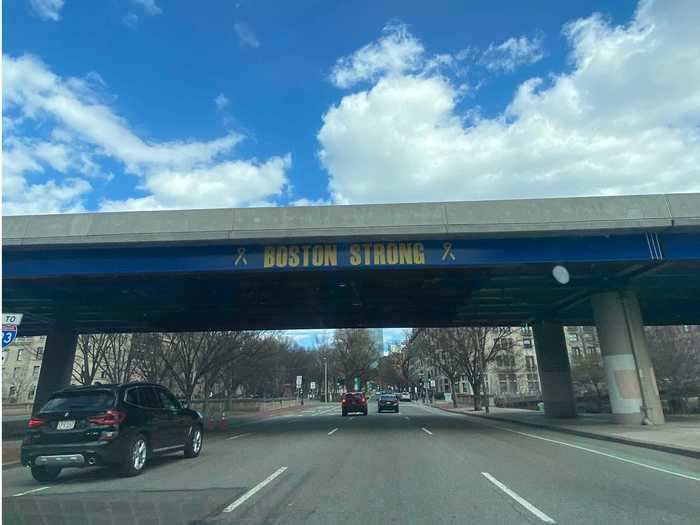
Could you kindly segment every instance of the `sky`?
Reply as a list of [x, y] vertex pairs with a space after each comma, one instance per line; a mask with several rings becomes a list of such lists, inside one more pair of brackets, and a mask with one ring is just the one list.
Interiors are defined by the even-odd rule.
[[143, 210], [468, 200], [700, 191], [700, 2], [693, 0], [664, 1], [556, 2], [359, 0], [355, 2], [245, 0], [200, 2], [153, 0], [6, 0], [2, 3], [3, 215]]

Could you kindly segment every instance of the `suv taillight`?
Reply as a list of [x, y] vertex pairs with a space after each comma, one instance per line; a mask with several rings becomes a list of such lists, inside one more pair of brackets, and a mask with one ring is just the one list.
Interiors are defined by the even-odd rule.
[[46, 420], [42, 418], [37, 418], [33, 417], [29, 419], [28, 428], [38, 428], [47, 424], [47, 420]]
[[114, 425], [119, 424], [124, 421], [127, 415], [125, 412], [110, 409], [105, 413], [100, 415], [87, 417], [89, 422], [101, 425]]

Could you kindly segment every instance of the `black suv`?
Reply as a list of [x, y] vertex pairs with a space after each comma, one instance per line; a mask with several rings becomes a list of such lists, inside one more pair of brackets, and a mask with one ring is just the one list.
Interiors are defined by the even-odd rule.
[[63, 468], [107, 465], [116, 467], [121, 474], [131, 476], [139, 474], [150, 456], [183, 451], [187, 458], [198, 456], [202, 448], [203, 438], [202, 416], [196, 411], [182, 407], [173, 394], [160, 385], [145, 383], [128, 383], [66, 388], [53, 394], [37, 414], [31, 418], [21, 447], [21, 463], [31, 468], [32, 475], [39, 482], [55, 481]]

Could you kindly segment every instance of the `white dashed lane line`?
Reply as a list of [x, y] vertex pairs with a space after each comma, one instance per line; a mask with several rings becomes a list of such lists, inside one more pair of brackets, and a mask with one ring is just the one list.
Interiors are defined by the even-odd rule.
[[51, 488], [48, 486], [43, 486], [45, 487], [41, 487], [26, 491], [12, 495], [15, 497], [23, 496], [29, 494], [34, 493], [45, 490]]
[[248, 491], [236, 500], [226, 507], [223, 511], [225, 513], [230, 513], [249, 499], [267, 485], [287, 470], [287, 467], [281, 467], [276, 471], [254, 487]]
[[503, 484], [486, 472], [482, 472], [482, 475], [497, 487], [542, 521], [546, 523], [556, 523], [553, 519], [533, 505]]
[[335, 428], [329, 432], [328, 433], [329, 436], [335, 433], [338, 429], [339, 428]]
[[424, 427], [421, 427], [421, 431], [422, 430], [429, 435], [433, 435], [433, 433], [429, 430]]
[[228, 440], [232, 440], [246, 436], [253, 434], [251, 433], [243, 433], [245, 434], [240, 434], [234, 435], [226, 439]]

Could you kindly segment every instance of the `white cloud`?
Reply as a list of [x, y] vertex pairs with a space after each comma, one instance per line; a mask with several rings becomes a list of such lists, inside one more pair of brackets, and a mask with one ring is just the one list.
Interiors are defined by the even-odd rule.
[[283, 157], [274, 157], [261, 164], [249, 161], [237, 161], [223, 162], [209, 167], [179, 171], [166, 170], [153, 172], [146, 177], [140, 189], [151, 192], [152, 196], [141, 199], [130, 199], [123, 203], [118, 201], [105, 201], [101, 208], [106, 211], [113, 211], [117, 209], [174, 209], [197, 208], [236, 207], [250, 206], [270, 197], [281, 195], [287, 181], [285, 173], [291, 165], [291, 155]]
[[216, 106], [218, 110], [222, 110], [226, 108], [227, 107], [229, 103], [229, 99], [222, 93], [220, 93], [214, 100]]
[[50, 180], [44, 183], [28, 185], [22, 177], [3, 175], [3, 214], [7, 215], [28, 214], [37, 214], [74, 213], [84, 211], [83, 199], [91, 189], [91, 185], [85, 180], [74, 178], [67, 179], [58, 184], [55, 180]]
[[60, 11], [64, 5], [64, 0], [30, 0], [30, 4], [33, 9], [41, 19], [56, 21], [60, 20]]
[[153, 16], [162, 14], [162, 9], [158, 6], [156, 4], [155, 0], [131, 0], [133, 3], [138, 5], [143, 8], [144, 12], [148, 15]]
[[481, 118], [469, 108], [459, 112], [456, 105], [462, 101], [459, 87], [449, 78], [422, 70], [369, 68], [376, 72], [346, 76], [337, 84], [343, 86], [358, 77], [371, 78], [383, 71], [371, 87], [343, 97], [339, 104], [328, 109], [318, 135], [320, 160], [329, 173], [329, 188], [336, 203], [357, 203], [645, 193], [700, 190], [700, 40], [695, 22], [700, 18], [700, 3], [690, 0], [683, 2], [642, 2], [628, 26], [612, 26], [597, 15], [568, 24], [563, 31], [571, 46], [572, 72], [553, 75], [547, 81], [536, 77], [521, 84], [507, 108], [494, 118]]
[[523, 36], [518, 38], [512, 37], [498, 45], [490, 44], [481, 56], [480, 63], [486, 67], [489, 71], [501, 71], [512, 72], [519, 66], [533, 64], [541, 60], [544, 56], [541, 38], [528, 39], [527, 37]]
[[[95, 87], [104, 88], [104, 83], [97, 74], [88, 75], [85, 80], [59, 78], [38, 60], [29, 56], [15, 57], [3, 56], [3, 97], [8, 120], [31, 122], [48, 131], [49, 141], [23, 137], [18, 126], [11, 126], [3, 143], [5, 151], [3, 162], [4, 171], [13, 175], [13, 186], [25, 188], [28, 195], [34, 192], [24, 179], [27, 175], [44, 173], [46, 166], [63, 174], [71, 168], [87, 176], [111, 179], [112, 175], [100, 169], [95, 158], [109, 158], [121, 164], [125, 172], [138, 176], [139, 188], [152, 193], [146, 197], [121, 201], [105, 200], [104, 209], [136, 207], [153, 209], [187, 207], [199, 208], [242, 205], [255, 202], [266, 202], [282, 194], [287, 183], [286, 172], [291, 165], [291, 156], [273, 157], [263, 161], [232, 159], [233, 148], [243, 137], [235, 132], [206, 142], [190, 140], [159, 142], [146, 140], [137, 135], [128, 123], [103, 102]], [[65, 187], [74, 190], [61, 192], [62, 185], [46, 186], [47, 190], [64, 197], [65, 209], [74, 209], [77, 189], [89, 191], [91, 186], [84, 181], [82, 185], [75, 184]], [[20, 198], [13, 193], [4, 195], [5, 211], [27, 209], [11, 204]], [[37, 191], [46, 185], [36, 184]]]
[[240, 47], [249, 47], [256, 48], [260, 47], [260, 43], [256, 35], [253, 31], [247, 24], [242, 22], [234, 23], [234, 29], [239, 39]]
[[338, 60], [332, 70], [330, 77], [331, 81], [339, 88], [348, 88], [362, 81], [373, 81], [384, 75], [397, 75], [407, 72], [414, 71], [423, 65], [424, 48], [420, 42], [410, 34], [405, 25], [389, 25], [384, 28], [382, 37], [375, 42], [368, 44], [349, 56]]
[[139, 18], [136, 14], [132, 12], [128, 12], [122, 19], [125, 24], [126, 25], [130, 28], [134, 28], [138, 25]]
[[290, 202], [290, 206], [300, 207], [301, 206], [325, 206], [330, 205], [333, 203], [326, 199], [321, 198], [313, 200], [306, 198], [301, 198]]

